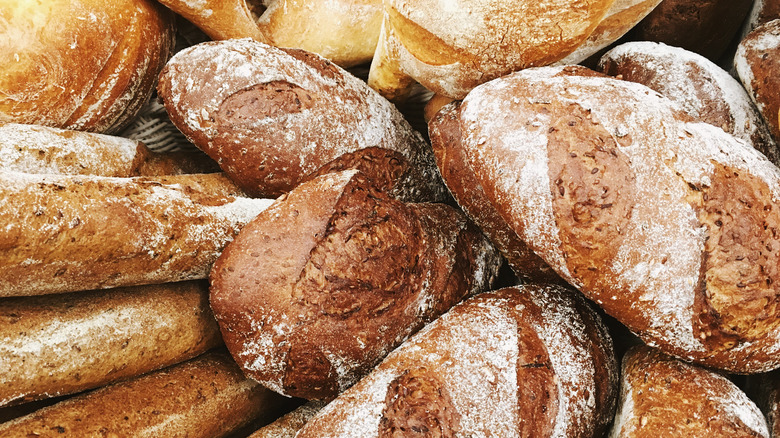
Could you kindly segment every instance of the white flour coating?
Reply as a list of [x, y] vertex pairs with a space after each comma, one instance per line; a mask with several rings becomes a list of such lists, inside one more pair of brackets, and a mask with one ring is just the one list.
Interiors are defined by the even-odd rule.
[[725, 377], [717, 374], [713, 374], [714, 379], [721, 382], [726, 389], [713, 397], [715, 402], [723, 408], [723, 412], [729, 416], [738, 418], [743, 424], [762, 437], [769, 437], [770, 435], [765, 417], [761, 411], [753, 401], [740, 389]]
[[0, 126], [0, 170], [35, 173], [110, 175], [115, 173], [125, 176], [132, 167], [139, 146], [137, 141], [124, 138], [93, 133], [70, 131], [42, 126], [8, 123]]
[[770, 147], [769, 158], [774, 162], [780, 162], [776, 147], [761, 117], [753, 105], [749, 96], [740, 82], [706, 58], [693, 52], [659, 43], [649, 42], [629, 42], [616, 47], [605, 54], [600, 61], [601, 68], [609, 61], [619, 65], [629, 59], [640, 65], [643, 71], [652, 72], [652, 78], [646, 85], [679, 104], [685, 111], [697, 120], [703, 121], [706, 112], [715, 104], [725, 105], [731, 120], [730, 126], [721, 126], [726, 131], [751, 144], [757, 136]]
[[299, 429], [301, 428], [327, 404], [325, 402], [317, 401], [310, 401], [278, 419], [272, 423], [263, 427], [249, 436], [248, 438], [292, 438]]
[[780, 22], [771, 22], [759, 27], [740, 43], [734, 56], [734, 65], [738, 76], [748, 94], [759, 110], [761, 114], [766, 114], [766, 110], [765, 105], [757, 100], [756, 95], [756, 87], [760, 84], [757, 84], [752, 69], [751, 64], [754, 58], [764, 53], [777, 50], [780, 46]]

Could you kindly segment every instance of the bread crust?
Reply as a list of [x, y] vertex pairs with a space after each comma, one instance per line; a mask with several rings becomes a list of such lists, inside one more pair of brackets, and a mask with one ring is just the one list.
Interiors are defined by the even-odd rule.
[[442, 200], [446, 191], [436, 170], [431, 152], [420, 135], [412, 129], [393, 105], [383, 99], [358, 79], [321, 57], [304, 51], [276, 48], [249, 40], [243, 39], [200, 44], [178, 53], [168, 64], [161, 75], [158, 91], [174, 124], [196, 145], [218, 162], [223, 170], [242, 188], [253, 195], [275, 197], [290, 190], [300, 183], [320, 173], [355, 165], [403, 200]]
[[552, 286], [527, 285], [481, 294], [455, 307], [400, 346], [367, 376], [324, 408], [299, 432], [298, 437], [381, 437], [418, 431], [435, 436], [570, 436], [574, 437], [597, 436], [603, 432], [612, 415], [617, 387], [615, 363], [610, 339], [600, 320], [577, 294]]
[[294, 438], [296, 433], [320, 410], [325, 406], [325, 402], [316, 400], [308, 402], [276, 420], [272, 423], [265, 426], [251, 434], [246, 438]]
[[5, 225], [0, 232], [0, 296], [37, 295], [152, 283], [160, 283], [205, 278], [212, 264], [223, 248], [238, 232], [242, 226], [270, 204], [272, 200], [248, 198], [222, 174], [210, 174], [125, 178], [72, 175], [37, 175], [0, 171], [0, 217]]
[[4, 371], [0, 378], [0, 406], [79, 392], [122, 380], [190, 359], [222, 343], [217, 325], [208, 306], [208, 294], [205, 282], [184, 282], [172, 284], [144, 286], [38, 297], [3, 298], [0, 307], [0, 352]]
[[777, 351], [780, 326], [775, 256], [776, 200], [780, 198], [780, 172], [763, 155], [712, 125], [688, 122], [689, 117], [666, 99], [642, 85], [600, 77], [559, 76], [554, 69], [541, 68], [519, 72], [475, 89], [461, 105], [460, 120], [464, 147], [472, 167], [487, 196], [505, 220], [531, 248], [563, 277], [647, 342], [671, 354], [706, 365], [741, 373], [757, 372], [780, 367]]
[[0, 82], [0, 121], [36, 124], [96, 132], [118, 132], [138, 113], [151, 94], [158, 74], [172, 52], [175, 32], [172, 14], [156, 3], [148, 0], [124, 0], [113, 2], [111, 8], [106, 8], [103, 2], [88, 0], [54, 0], [43, 2], [23, 0], [15, 2], [6, 2], [1, 6], [4, 19], [0, 27], [0, 33], [10, 36], [0, 43], [0, 63], [6, 67]]
[[330, 399], [351, 385], [407, 337], [465, 297], [488, 288], [497, 274], [500, 257], [480, 231], [455, 209], [442, 204], [403, 204], [378, 190], [356, 171], [345, 171], [316, 178], [297, 187], [248, 224], [218, 259], [211, 274], [211, 304], [229, 350], [247, 375], [282, 394], [310, 399]]

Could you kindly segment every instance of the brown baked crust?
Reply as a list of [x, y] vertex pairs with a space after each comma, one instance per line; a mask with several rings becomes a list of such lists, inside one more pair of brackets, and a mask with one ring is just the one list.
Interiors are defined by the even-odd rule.
[[354, 170], [322, 176], [299, 186], [249, 223], [218, 259], [211, 274], [211, 303], [229, 350], [248, 375], [280, 393], [305, 398], [331, 398], [356, 381], [404, 339], [469, 294], [484, 290], [491, 284], [499, 265], [499, 256], [477, 228], [451, 207], [441, 204], [406, 204], [388, 197]]
[[728, 73], [701, 55], [683, 49], [652, 42], [629, 42], [614, 48], [605, 54], [599, 62], [599, 68], [608, 75], [645, 85], [679, 104], [693, 119], [717, 126], [752, 145], [776, 164], [780, 163], [780, 152], [767, 127], [742, 85]]
[[[278, 196], [315, 175], [324, 167], [348, 154], [358, 155], [360, 159], [345, 158], [367, 175], [380, 179], [384, 175], [401, 172], [390, 192], [405, 200], [442, 200], [446, 192], [436, 170], [430, 149], [419, 134], [413, 130], [394, 106], [379, 96], [358, 79], [321, 57], [299, 50], [276, 48], [249, 40], [226, 41], [203, 43], [180, 52], [168, 63], [161, 76], [158, 91], [174, 124], [196, 145], [217, 161], [225, 172], [241, 187], [251, 194], [262, 196]], [[389, 171], [380, 164], [389, 153], [397, 170]]]
[[154, 177], [119, 178], [74, 175], [35, 175], [0, 171], [0, 221], [6, 225], [0, 231], [0, 296], [37, 295], [142, 284], [172, 282], [206, 277], [211, 265], [223, 248], [238, 232], [243, 225], [270, 204], [270, 200], [248, 198], [222, 174], [207, 174]]
[[751, 98], [755, 103], [758, 109], [769, 128], [772, 136], [776, 142], [780, 139], [780, 100], [778, 96], [780, 92], [780, 82], [777, 74], [780, 69], [780, 64], [777, 60], [777, 56], [780, 51], [780, 20], [773, 20], [757, 28], [742, 40], [735, 55], [735, 66], [740, 79]]
[[483, 190], [470, 167], [462, 149], [461, 134], [458, 122], [458, 102], [445, 106], [429, 124], [429, 134], [440, 173], [448, 188], [459, 205], [490, 239], [507, 261], [516, 275], [523, 281], [560, 284], [566, 283], [516, 235], [486, 198]]
[[164, 436], [213, 437], [223, 436], [259, 417], [273, 418], [290, 402], [244, 377], [227, 354], [211, 353], [187, 362], [128, 381], [109, 386], [62, 402], [0, 425], [0, 432], [5, 436], [56, 436], [63, 433], [72, 436]]
[[208, 306], [208, 296], [205, 282], [178, 283], [34, 297], [0, 299], [0, 356], [4, 357], [5, 370], [0, 377], [0, 405], [12, 404], [77, 392], [98, 387], [190, 359], [222, 343], [218, 327]]
[[148, 0], [124, 0], [113, 2], [111, 8], [106, 8], [103, 2], [87, 0], [53, 0], [45, 2], [8, 2], [2, 6], [3, 23], [0, 27], [0, 33], [11, 36], [0, 45], [0, 61], [5, 67], [0, 83], [0, 121], [36, 124], [97, 132], [118, 132], [138, 113], [151, 94], [158, 74], [172, 52], [174, 39], [173, 15], [155, 2]]
[[[484, 293], [458, 305], [408, 340], [392, 353], [370, 374], [325, 407], [299, 433], [298, 437], [380, 437], [389, 432], [403, 433], [402, 425], [417, 427], [421, 436], [524, 436], [600, 436], [611, 418], [617, 389], [617, 376], [611, 341], [599, 319], [578, 294], [557, 287], [528, 285]], [[594, 385], [594, 378], [610, 382], [608, 386]], [[418, 399], [424, 400], [427, 409], [417, 408]], [[601, 359], [593, 359], [596, 350]]]
[[648, 16], [632, 29], [629, 38], [635, 41], [649, 41], [662, 42], [671, 46], [680, 47], [700, 54], [713, 61], [717, 61], [727, 48], [753, 5], [753, 0], [663, 0]]
[[459, 113], [465, 151], [488, 199], [522, 239], [563, 277], [650, 344], [690, 361], [741, 373], [757, 372], [780, 367], [777, 351], [780, 332], [777, 303], [780, 299], [774, 258], [780, 173], [763, 155], [712, 125], [693, 122], [668, 100], [642, 85], [608, 78], [561, 76], [552, 68], [523, 71], [475, 89], [463, 102]]
[[644, 345], [631, 348], [623, 359], [621, 399], [619, 410], [611, 436], [625, 438], [648, 438], [660, 436], [713, 437], [769, 437], [766, 423], [759, 409], [739, 388], [723, 376], [702, 368], [684, 363]]
[[276, 420], [272, 423], [265, 426], [259, 429], [246, 438], [294, 438], [296, 433], [320, 410], [324, 407], [326, 403], [322, 401], [313, 400], [308, 402]]

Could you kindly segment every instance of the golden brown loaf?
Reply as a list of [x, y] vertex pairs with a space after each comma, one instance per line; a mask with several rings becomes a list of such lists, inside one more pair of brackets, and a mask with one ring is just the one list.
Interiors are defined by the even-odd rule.
[[0, 34], [4, 35], [0, 44], [0, 64], [4, 67], [0, 79], [0, 121], [36, 124], [97, 132], [117, 132], [137, 114], [152, 92], [158, 73], [172, 52], [174, 40], [173, 15], [152, 0], [116, 0], [107, 8], [105, 2], [93, 0], [48, 0], [43, 2], [28, 0], [5, 0], [0, 3]]
[[0, 297], [44, 294], [143, 284], [172, 282], [206, 277], [211, 265], [227, 242], [232, 240], [242, 226], [270, 204], [272, 200], [248, 198], [222, 174], [205, 174], [152, 177], [118, 178], [75, 175], [37, 175], [0, 171], [0, 223], [6, 224], [0, 228]]
[[623, 358], [620, 400], [613, 428], [609, 438], [638, 438], [681, 437], [700, 438], [769, 437], [766, 421], [757, 406], [734, 384], [723, 376], [703, 368], [684, 363], [647, 346], [637, 346], [629, 350]]
[[218, 258], [211, 273], [211, 303], [228, 349], [247, 375], [279, 393], [295, 397], [325, 399], [334, 397], [363, 375], [408, 336], [464, 298], [489, 288], [500, 266], [500, 257], [481, 232], [458, 211], [444, 204], [403, 204], [377, 189], [355, 170], [324, 175], [300, 185], [250, 222]]
[[[258, 41], [267, 42], [265, 37], [255, 22], [255, 18], [246, 0], [200, 0], [196, 1], [180, 0], [157, 0], [161, 3], [197, 26], [213, 40], [223, 40], [237, 38], [252, 38]], [[259, 0], [249, 2], [256, 4]]]
[[218, 328], [208, 304], [208, 294], [205, 282], [186, 282], [172, 284], [145, 286], [37, 297], [0, 298], [0, 370], [0, 406], [7, 404], [79, 392], [138, 375], [192, 358], [222, 343]]
[[297, 438], [427, 436], [476, 436], [517, 437], [540, 436], [592, 437], [601, 436], [612, 417], [617, 390], [617, 372], [610, 339], [598, 316], [578, 293], [557, 287], [528, 285], [481, 294], [455, 307], [400, 346], [366, 377], [322, 409], [298, 434]]
[[124, 382], [105, 387], [64, 401], [0, 425], [0, 435], [10, 438], [75, 436], [136, 437], [171, 437], [178, 436], [212, 438], [224, 436], [261, 416], [271, 420], [291, 402], [244, 377], [227, 354], [211, 353], [184, 363]]
[[677, 356], [709, 366], [742, 373], [766, 371], [780, 366], [780, 261], [780, 204], [780, 171], [752, 147], [708, 123], [694, 123], [674, 104], [643, 85], [609, 78], [560, 75], [558, 68], [527, 69], [473, 89], [458, 110], [465, 154], [492, 205], [523, 240], [561, 276], [647, 342]]
[[419, 134], [413, 130], [395, 107], [369, 88], [360, 80], [321, 57], [301, 50], [279, 49], [247, 39], [202, 43], [178, 53], [168, 64], [161, 75], [158, 91], [174, 123], [191, 141], [219, 163], [223, 170], [241, 187], [249, 193], [262, 196], [278, 196], [317, 174], [357, 167], [379, 184], [389, 188], [398, 197], [407, 200], [441, 200], [446, 192], [436, 169], [430, 149]]

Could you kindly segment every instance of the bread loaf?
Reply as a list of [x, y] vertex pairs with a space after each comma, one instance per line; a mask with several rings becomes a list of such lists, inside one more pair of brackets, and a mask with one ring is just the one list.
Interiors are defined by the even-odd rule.
[[353, 170], [320, 176], [299, 186], [248, 223], [218, 259], [211, 273], [211, 303], [228, 349], [247, 375], [281, 394], [310, 399], [329, 399], [350, 386], [408, 336], [464, 298], [488, 288], [497, 274], [500, 257], [480, 231], [455, 209], [443, 204], [406, 204], [393, 199], [370, 184], [364, 176]]
[[669, 436], [712, 438], [721, 437], [770, 437], [766, 422], [756, 405], [735, 385], [723, 376], [702, 368], [681, 362], [647, 346], [637, 346], [629, 350], [623, 360], [619, 408], [610, 437], [631, 438]]
[[393, 194], [405, 200], [441, 200], [446, 192], [437, 173], [431, 152], [419, 133], [413, 131], [394, 106], [369, 89], [363, 82], [319, 56], [298, 50], [281, 49], [244, 39], [200, 44], [178, 53], [168, 64], [162, 73], [158, 90], [174, 123], [196, 145], [217, 161], [225, 172], [242, 188], [253, 195], [277, 196], [290, 190], [301, 182], [318, 174], [351, 168], [359, 168], [378, 184], [390, 188]]
[[404, 99], [415, 80], [435, 93], [461, 100], [476, 85], [523, 68], [549, 64], [564, 58], [586, 40], [606, 14], [614, 0], [579, 1], [556, 1], [546, 0], [524, 1], [501, 1], [473, 0], [455, 5], [432, 0], [426, 1], [392, 0], [384, 3], [385, 14], [377, 48], [371, 67], [368, 84], [390, 100]]
[[[237, 38], [251, 38], [263, 42], [267, 41], [255, 22], [255, 15], [245, 0], [201, 0], [197, 1], [179, 0], [157, 0], [162, 4], [194, 24], [212, 39], [217, 40], [223, 40]], [[253, 0], [250, 4], [261, 3], [257, 0]]]
[[88, 175], [124, 177], [218, 172], [218, 166], [200, 152], [188, 151], [159, 153], [151, 151], [143, 143], [122, 137], [54, 128], [37, 125], [7, 123], [0, 125], [0, 171], [9, 171], [26, 173]]
[[157, 75], [173, 50], [174, 37], [173, 16], [152, 0], [117, 0], [106, 8], [105, 2], [92, 0], [48, 0], [44, 2], [22, 0], [0, 4], [0, 33], [6, 36], [0, 44], [0, 62], [4, 70], [0, 83], [0, 122], [27, 123], [98, 132], [117, 132], [137, 114], [152, 92]]
[[138, 375], [192, 358], [222, 343], [218, 328], [208, 305], [207, 286], [200, 282], [179, 283], [45, 296], [0, 299], [0, 368], [4, 370], [0, 378], [0, 406], [15, 403], [79, 392]]
[[558, 75], [558, 69], [544, 68], [525, 70], [475, 88], [463, 102], [458, 113], [465, 154], [490, 203], [519, 236], [566, 281], [575, 286], [648, 343], [678, 357], [738, 373], [766, 371], [780, 366], [780, 301], [778, 261], [780, 243], [775, 236], [780, 224], [780, 171], [752, 147], [708, 123], [692, 123], [679, 107], [643, 85], [608, 78]]
[[216, 257], [242, 226], [270, 204], [272, 200], [248, 198], [222, 174], [208, 174], [153, 177], [118, 178], [72, 175], [37, 175], [0, 171], [0, 222], [5, 224], [0, 230], [0, 296], [36, 295], [122, 286], [205, 278]]
[[0, 425], [0, 435], [7, 437], [51, 436], [164, 437], [182, 436], [210, 438], [221, 437], [259, 417], [273, 418], [290, 402], [244, 377], [227, 354], [212, 353], [175, 366], [78, 396]]
[[735, 55], [734, 62], [739, 78], [767, 124], [775, 141], [780, 141], [780, 106], [778, 72], [780, 68], [778, 57], [780, 50], [780, 19], [771, 21], [758, 27], [741, 42]]
[[679, 104], [685, 112], [695, 120], [705, 122], [720, 127], [725, 131], [751, 144], [765, 155], [775, 164], [780, 164], [780, 153], [763, 120], [740, 83], [725, 71], [701, 55], [683, 49], [652, 42], [628, 42], [612, 49], [603, 56], [598, 64], [604, 73], [626, 80], [643, 84]]
[[294, 438], [296, 433], [318, 412], [325, 406], [325, 402], [315, 400], [307, 403], [284, 415], [272, 423], [265, 426], [248, 436], [248, 438]]
[[601, 436], [612, 417], [617, 389], [616, 366], [609, 337], [598, 317], [578, 294], [556, 287], [530, 285], [481, 294], [455, 307], [400, 346], [366, 377], [321, 410], [298, 434], [297, 438], [419, 436], [496, 436], [505, 437], [544, 436], [567, 436], [572, 437]]
[[776, 0], [754, 0], [752, 8], [743, 26], [740, 41], [748, 34], [757, 27], [763, 24], [776, 19], [780, 19], [780, 3]]

